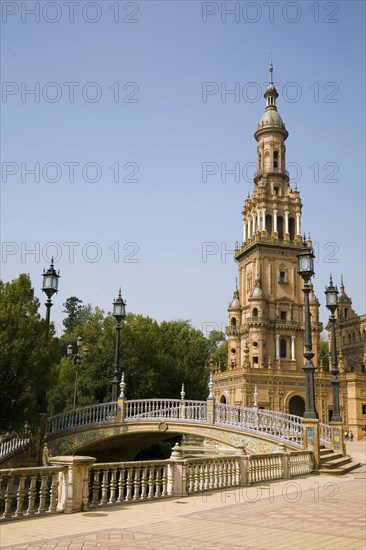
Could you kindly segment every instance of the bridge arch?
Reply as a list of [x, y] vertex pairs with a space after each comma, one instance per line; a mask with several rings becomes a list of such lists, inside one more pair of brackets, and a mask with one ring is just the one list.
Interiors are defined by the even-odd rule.
[[[167, 421], [156, 421], [144, 422], [138, 421], [121, 424], [116, 423], [112, 425], [87, 426], [69, 433], [46, 437], [45, 441], [52, 456], [76, 454], [82, 454], [96, 457], [97, 461], [104, 462], [106, 456], [120, 460], [132, 460], [139, 451], [156, 442], [184, 434], [199, 436], [230, 447], [234, 450], [240, 446], [244, 445], [249, 453], [268, 453], [277, 452], [280, 441], [268, 439], [268, 434], [254, 434], [249, 431], [238, 430], [228, 427], [205, 424], [180, 422], [173, 422]], [[299, 448], [295, 444], [293, 448]]]

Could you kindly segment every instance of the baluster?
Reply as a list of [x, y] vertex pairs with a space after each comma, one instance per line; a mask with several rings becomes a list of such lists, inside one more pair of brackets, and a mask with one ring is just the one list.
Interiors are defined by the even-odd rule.
[[211, 463], [210, 462], [203, 464], [204, 472], [204, 479], [203, 488], [204, 490], [208, 490], [209, 488], [209, 469], [211, 465]]
[[154, 479], [155, 471], [154, 473], [155, 468], [154, 466], [150, 466], [149, 468], [148, 466], [148, 475], [149, 473], [148, 482], [148, 494], [147, 499], [152, 499], [154, 495]]
[[46, 501], [48, 485], [48, 473], [43, 472], [42, 474], [41, 472], [41, 484], [39, 494], [39, 503], [38, 514], [44, 514], [46, 511]]
[[99, 504], [99, 500], [100, 480], [100, 470], [95, 468], [93, 468], [93, 486], [92, 484], [93, 498], [92, 503], [93, 505], [97, 505]]
[[54, 513], [57, 511], [58, 497], [58, 496], [59, 474], [56, 472], [51, 475], [51, 480], [50, 499], [50, 503], [48, 511], [48, 513]]
[[193, 465], [194, 481], [194, 492], [198, 492], [200, 488], [200, 484], [199, 469], [199, 463], [198, 465], [197, 463]]
[[102, 492], [100, 504], [107, 504], [108, 500], [108, 487], [109, 483], [108, 482], [109, 475], [109, 471], [107, 468], [103, 470], [102, 478], [102, 482], [101, 486]]
[[214, 489], [220, 488], [219, 487], [219, 481], [218, 466], [217, 461], [215, 461], [213, 466], [214, 470]]
[[192, 464], [188, 464], [188, 493], [193, 493], [194, 491], [194, 465]]
[[125, 495], [124, 493], [125, 489], [125, 472], [124, 468], [120, 468], [119, 470], [118, 477], [118, 493], [117, 502], [121, 503], [122, 502], [124, 501]]
[[141, 486], [140, 477], [140, 466], [138, 466], [134, 469], [133, 488], [133, 500], [135, 500], [135, 501], [140, 499], [140, 490]]
[[214, 462], [210, 462], [209, 465], [209, 489], [213, 489], [214, 487], [214, 470], [215, 466]]
[[128, 501], [132, 500], [132, 496], [133, 478], [133, 467], [129, 466], [127, 468], [127, 472], [126, 491], [126, 496], [125, 500]]
[[11, 510], [13, 498], [13, 492], [14, 478], [9, 476], [7, 476], [7, 484], [5, 494], [5, 507], [3, 515], [4, 520], [5, 519], [10, 518], [12, 515]]
[[21, 517], [24, 515], [23, 512], [23, 507], [25, 491], [25, 488], [26, 474], [19, 476], [19, 484], [17, 494], [16, 496], [17, 500], [17, 506], [15, 514], [15, 517]]
[[167, 465], [163, 465], [162, 468], [162, 490], [161, 495], [162, 497], [166, 497], [168, 495], [167, 488]]
[[28, 504], [27, 515], [34, 515], [35, 513], [35, 507], [36, 489], [37, 475], [31, 474], [30, 484], [28, 492]]
[[110, 494], [109, 503], [111, 503], [111, 504], [116, 502], [116, 498], [117, 480], [117, 472], [116, 468], [111, 469], [110, 486]]
[[220, 462], [217, 463], [218, 469], [218, 484], [219, 488], [222, 488], [223, 486], [223, 472], [222, 463]]
[[234, 485], [233, 480], [233, 475], [232, 460], [227, 460], [227, 487], [230, 487]]
[[155, 493], [154, 497], [158, 499], [161, 495], [161, 466], [157, 465], [156, 468], [155, 473], [156, 471], [155, 484]]
[[144, 500], [147, 498], [147, 467], [145, 466], [144, 465], [142, 470], [141, 485], [141, 499]]

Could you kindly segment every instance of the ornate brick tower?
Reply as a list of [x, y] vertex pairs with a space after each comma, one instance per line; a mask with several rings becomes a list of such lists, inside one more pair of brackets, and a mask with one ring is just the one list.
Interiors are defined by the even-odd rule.
[[[270, 409], [292, 410], [295, 414], [301, 413], [304, 388], [295, 389], [302, 384], [294, 380], [296, 375], [303, 384], [304, 318], [303, 282], [298, 273], [298, 254], [302, 248], [301, 225], [301, 214], [302, 206], [299, 190], [291, 188], [286, 165], [286, 141], [288, 133], [276, 106], [278, 94], [273, 82], [273, 68], [271, 63], [270, 70], [270, 81], [265, 93], [266, 107], [254, 136], [258, 143], [257, 150], [258, 169], [254, 177], [254, 191], [245, 201], [243, 212], [243, 238], [241, 246], [236, 246], [235, 259], [238, 263], [239, 285], [229, 306], [228, 349], [228, 371], [216, 373], [217, 397], [223, 401], [251, 406], [254, 385], [258, 386], [259, 404]], [[313, 292], [310, 296], [314, 365], [318, 364], [319, 337], [323, 327], [319, 321], [319, 303]], [[293, 407], [288, 404], [291, 396], [299, 398]], [[309, 236], [308, 247], [312, 243]]]

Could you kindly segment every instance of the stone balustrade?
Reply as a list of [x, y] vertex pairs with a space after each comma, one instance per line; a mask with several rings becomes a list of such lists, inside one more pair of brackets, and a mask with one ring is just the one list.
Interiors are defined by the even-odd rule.
[[17, 452], [27, 447], [29, 443], [30, 439], [28, 436], [16, 436], [4, 441], [0, 442], [0, 458], [7, 457], [11, 456], [12, 454]]
[[45, 436], [89, 425], [96, 425], [96, 424], [113, 422], [116, 420], [117, 410], [117, 402], [108, 402], [84, 407], [64, 412], [56, 415], [50, 416], [47, 420]]
[[157, 419], [184, 420], [205, 422], [207, 414], [207, 404], [205, 401], [183, 400], [159, 399], [150, 399], [148, 400], [132, 400], [126, 401], [126, 410], [125, 421], [132, 420], [146, 420]]
[[330, 444], [331, 442], [331, 427], [330, 425], [319, 422], [319, 438], [322, 443], [325, 443]]
[[0, 504], [1, 519], [6, 520], [29, 517], [49, 513], [63, 512], [68, 513], [85, 510], [92, 507], [173, 497], [187, 496], [194, 493], [231, 488], [277, 479], [283, 479], [311, 473], [313, 466], [312, 453], [308, 451], [288, 451], [283, 447], [280, 453], [247, 455], [244, 448], [239, 448], [236, 454], [217, 457], [183, 458], [180, 447], [176, 445], [169, 460], [110, 463], [96, 463], [94, 457], [68, 456], [52, 457], [51, 466], [38, 468], [19, 468], [0, 470], [1, 483]]
[[0, 519], [20, 518], [49, 513], [56, 513], [58, 504], [59, 485], [60, 473], [67, 471], [65, 466], [53, 466], [49, 467], [0, 469]]

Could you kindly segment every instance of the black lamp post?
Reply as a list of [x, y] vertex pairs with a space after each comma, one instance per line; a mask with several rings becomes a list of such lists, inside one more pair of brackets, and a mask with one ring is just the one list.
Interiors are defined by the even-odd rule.
[[47, 271], [43, 271], [43, 285], [42, 290], [47, 296], [47, 302], [45, 303], [46, 307], [46, 320], [48, 325], [50, 322], [50, 310], [53, 305], [51, 299], [54, 294], [58, 292], [58, 281], [60, 277], [59, 272], [57, 274], [54, 268], [53, 257], [50, 266]]
[[334, 314], [338, 307], [337, 303], [338, 289], [333, 284], [331, 275], [329, 285], [325, 290], [326, 298], [326, 306], [329, 310], [331, 314], [329, 319], [331, 324], [332, 331], [331, 340], [331, 360], [332, 368], [331, 372], [332, 376], [331, 384], [332, 388], [332, 406], [333, 408], [331, 420], [335, 422], [342, 422], [342, 419], [340, 415], [339, 404], [339, 393], [338, 364], [336, 344], [336, 332], [335, 328], [336, 320]]
[[82, 338], [79, 336], [77, 339], [77, 352], [75, 355], [73, 352], [73, 347], [70, 343], [67, 347], [67, 354], [70, 359], [74, 364], [76, 368], [75, 369], [74, 395], [73, 398], [73, 409], [75, 409], [76, 403], [77, 390], [78, 372], [79, 365], [82, 363], [83, 357], [81, 348], [83, 344]]
[[315, 367], [312, 362], [314, 355], [312, 351], [312, 345], [311, 322], [310, 315], [309, 296], [311, 289], [310, 279], [314, 274], [314, 255], [312, 249], [308, 246], [304, 235], [302, 251], [297, 255], [299, 260], [299, 270], [298, 272], [304, 281], [304, 286], [303, 290], [304, 294], [305, 330], [304, 341], [305, 351], [303, 355], [306, 361], [303, 367], [305, 375], [305, 407], [304, 418], [318, 419], [318, 414], [315, 408], [315, 399], [314, 376]]
[[116, 329], [116, 340], [115, 353], [114, 376], [112, 382], [112, 401], [117, 401], [118, 397], [118, 392], [120, 372], [120, 340], [121, 322], [126, 316], [126, 312], [125, 308], [126, 304], [123, 299], [121, 295], [121, 290], [119, 290], [119, 294], [117, 299], [113, 303], [113, 315], [117, 322]]

